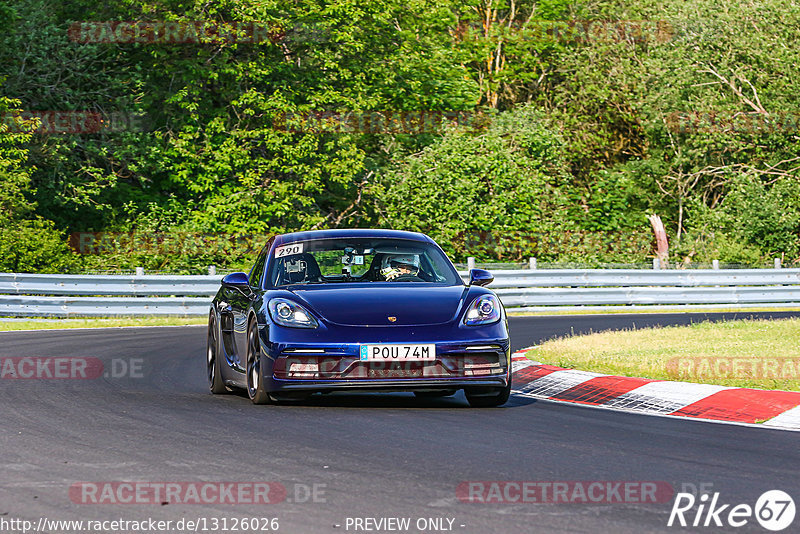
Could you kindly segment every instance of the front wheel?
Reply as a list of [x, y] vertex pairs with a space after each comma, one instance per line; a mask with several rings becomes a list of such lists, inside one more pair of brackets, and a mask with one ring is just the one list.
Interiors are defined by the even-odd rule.
[[248, 396], [254, 404], [266, 404], [270, 402], [270, 397], [268, 393], [264, 388], [264, 381], [261, 372], [261, 353], [256, 322], [251, 322], [248, 329], [247, 340], [247, 386]]
[[509, 398], [511, 389], [511, 383], [510, 379], [508, 385], [498, 390], [495, 389], [496, 393], [493, 394], [485, 389], [473, 390], [465, 390], [465, 395], [471, 407], [478, 408], [484, 408], [501, 406], [507, 402]]
[[219, 335], [215, 315], [212, 313], [209, 318], [207, 341], [207, 373], [210, 391], [214, 394], [221, 394], [229, 391], [222, 378], [219, 358], [220, 350]]

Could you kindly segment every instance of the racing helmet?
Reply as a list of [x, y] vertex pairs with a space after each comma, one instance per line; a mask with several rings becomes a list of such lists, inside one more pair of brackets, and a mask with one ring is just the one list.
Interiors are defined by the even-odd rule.
[[420, 262], [419, 255], [406, 253], [399, 254], [387, 254], [382, 260], [380, 272], [387, 278], [391, 278], [401, 275], [400, 269], [404, 268], [410, 271], [410, 274], [416, 275], [420, 269]]

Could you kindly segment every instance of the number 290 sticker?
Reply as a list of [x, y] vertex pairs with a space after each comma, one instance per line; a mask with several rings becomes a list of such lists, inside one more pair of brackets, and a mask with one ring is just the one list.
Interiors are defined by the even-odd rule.
[[275, 257], [278, 258], [285, 257], [302, 253], [304, 248], [303, 243], [296, 243], [277, 247], [275, 250]]

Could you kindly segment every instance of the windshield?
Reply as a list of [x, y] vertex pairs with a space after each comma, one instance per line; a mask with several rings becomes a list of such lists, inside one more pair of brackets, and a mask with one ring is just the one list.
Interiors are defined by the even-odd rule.
[[286, 243], [275, 248], [269, 278], [270, 285], [276, 287], [300, 284], [400, 282], [431, 283], [446, 285], [460, 285], [462, 281], [449, 259], [435, 246], [429, 243], [411, 240], [380, 238], [345, 238], [341, 239], [324, 239]]

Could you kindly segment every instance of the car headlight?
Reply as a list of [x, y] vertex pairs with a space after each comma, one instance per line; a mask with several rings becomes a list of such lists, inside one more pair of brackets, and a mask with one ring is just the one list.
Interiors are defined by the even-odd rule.
[[470, 306], [467, 311], [464, 318], [464, 324], [472, 326], [490, 324], [499, 321], [501, 316], [501, 310], [499, 300], [493, 295], [484, 295], [475, 299]]
[[314, 317], [302, 306], [290, 300], [282, 298], [274, 298], [269, 301], [268, 306], [271, 318], [278, 324], [283, 326], [301, 328], [315, 328], [319, 325]]

